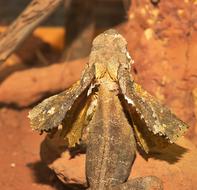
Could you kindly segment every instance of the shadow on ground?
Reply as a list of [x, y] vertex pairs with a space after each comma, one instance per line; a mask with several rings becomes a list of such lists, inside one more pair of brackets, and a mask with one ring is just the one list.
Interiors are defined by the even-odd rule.
[[31, 169], [33, 173], [33, 177], [35, 182], [41, 184], [49, 185], [58, 190], [85, 190], [86, 188], [80, 184], [68, 184], [66, 185], [61, 182], [56, 176], [54, 172], [49, 168], [48, 168], [46, 164], [40, 161], [37, 162], [31, 163], [26, 164], [28, 165], [26, 166]]
[[168, 162], [170, 164], [174, 164], [179, 161], [188, 150], [185, 148], [174, 143], [174, 144], [169, 145], [168, 147], [164, 149], [157, 152], [152, 152], [147, 155], [148, 154], [145, 154], [138, 146], [138, 150], [141, 156], [146, 160], [150, 159], [148, 158], [153, 158], [157, 160], [162, 160]]

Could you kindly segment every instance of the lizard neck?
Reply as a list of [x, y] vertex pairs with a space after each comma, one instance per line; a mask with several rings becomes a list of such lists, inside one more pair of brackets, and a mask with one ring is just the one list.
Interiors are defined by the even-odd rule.
[[[99, 93], [103, 95], [103, 94], [107, 93], [107, 97], [111, 98], [114, 95], [118, 95], [119, 89], [119, 87], [116, 81], [112, 78], [111, 77], [107, 71], [102, 77], [103, 78], [98, 78], [96, 82], [96, 83], [100, 84], [99, 91]], [[113, 95], [111, 94], [113, 91]]]

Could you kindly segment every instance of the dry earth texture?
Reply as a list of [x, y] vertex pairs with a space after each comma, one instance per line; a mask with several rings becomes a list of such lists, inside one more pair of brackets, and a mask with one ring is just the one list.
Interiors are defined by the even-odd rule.
[[[181, 190], [189, 190], [196, 189], [197, 179], [197, 75], [197, 1], [182, 0], [162, 1], [157, 5], [153, 5], [149, 0], [135, 1], [132, 4], [128, 12], [128, 21], [116, 27], [128, 42], [128, 49], [136, 63], [132, 71], [137, 81], [148, 91], [165, 104], [184, 121], [191, 126], [187, 134], [174, 145], [165, 150], [162, 154], [154, 155], [146, 161], [139, 154], [132, 170], [131, 177], [150, 175], [155, 175], [159, 177], [163, 180], [165, 189], [170, 190], [178, 189]], [[29, 37], [23, 46], [19, 49], [0, 66], [0, 127], [1, 131], [0, 136], [0, 142], [1, 146], [0, 155], [1, 159], [0, 164], [1, 171], [0, 176], [0, 186], [2, 190], [8, 190], [12, 189], [17, 190], [47, 190], [64, 189], [65, 187], [56, 177], [52, 169], [64, 183], [72, 183], [81, 184], [85, 183], [84, 170], [84, 155], [78, 155], [72, 160], [66, 150], [62, 149], [61, 142], [57, 142], [56, 145], [49, 140], [31, 131], [27, 117], [28, 110], [36, 103], [48, 96], [67, 88], [79, 78], [82, 70], [87, 59], [82, 59], [66, 63], [59, 63], [59, 55], [63, 51], [64, 31], [58, 28], [54, 29], [47, 28], [36, 30], [33, 36]], [[72, 184], [71, 187], [66, 186], [67, 189], [71, 189], [77, 186]], [[46, 162], [52, 170], [49, 169], [43, 162]], [[42, 161], [40, 159], [39, 150], [41, 150]]]

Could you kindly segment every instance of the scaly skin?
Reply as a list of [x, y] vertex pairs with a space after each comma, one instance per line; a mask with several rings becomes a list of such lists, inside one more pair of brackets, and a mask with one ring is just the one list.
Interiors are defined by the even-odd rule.
[[106, 75], [97, 81], [100, 85], [98, 89], [98, 102], [96, 110], [94, 116], [89, 125], [89, 134], [87, 146], [86, 161], [86, 174], [90, 190], [124, 190], [147, 190], [155, 187], [155, 190], [163, 189], [160, 180], [155, 177], [148, 177], [135, 179], [131, 181], [124, 183], [128, 179], [135, 156], [136, 148], [134, 134], [132, 129], [126, 117], [122, 106], [118, 96], [118, 87], [114, 81], [109, 77], [108, 72]]

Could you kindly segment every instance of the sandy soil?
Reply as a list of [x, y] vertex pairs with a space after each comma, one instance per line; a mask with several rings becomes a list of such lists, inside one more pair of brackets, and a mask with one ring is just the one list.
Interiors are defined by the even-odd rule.
[[1, 130], [0, 139], [1, 148], [0, 153], [1, 160], [0, 162], [1, 166], [0, 181], [0, 186], [2, 190], [9, 190], [13, 189], [18, 190], [32, 189], [39, 190], [46, 190], [63, 189], [62, 184], [58, 181], [53, 172], [48, 169], [45, 164], [40, 161], [39, 154], [39, 147], [43, 137], [36, 134], [31, 131], [27, 118], [27, 114], [28, 110], [14, 110], [5, 108], [1, 110], [0, 119], [1, 121], [0, 126]]
[[[178, 184], [184, 188], [190, 190], [197, 178], [197, 168], [192, 165], [197, 162], [195, 159], [197, 140], [197, 61], [197, 2], [183, 0], [163, 1], [157, 6], [151, 4], [149, 0], [136, 1], [133, 2], [128, 13], [129, 21], [116, 27], [124, 35], [128, 42], [128, 48], [135, 62], [132, 71], [137, 81], [147, 90], [154, 95], [162, 102], [167, 105], [183, 120], [191, 126], [186, 136], [187, 140], [186, 146], [191, 154], [178, 158], [184, 161], [174, 165], [166, 164], [162, 161], [153, 160], [149, 162], [148, 168], [144, 174], [151, 172], [157, 171], [159, 176], [165, 180], [174, 177], [175, 184], [166, 183], [172, 189]], [[31, 130], [27, 116], [29, 109], [43, 98], [67, 88], [75, 81], [79, 78], [85, 62], [85, 60], [76, 60], [68, 65], [57, 63], [60, 56], [60, 52], [63, 50], [62, 41], [64, 41], [62, 30], [54, 31], [48, 29], [29, 39], [24, 46], [7, 60], [0, 68], [0, 127], [1, 131], [0, 136], [0, 189], [5, 190], [49, 190], [74, 189], [75, 186], [69, 187], [64, 185], [57, 178], [53, 171], [48, 168], [47, 165], [40, 160], [40, 144], [44, 138]], [[77, 176], [76, 182], [82, 183], [84, 180], [84, 171], [82, 166], [84, 163], [84, 157], [80, 156], [75, 162], [70, 161], [68, 157], [60, 158], [51, 168], [56, 171], [61, 179], [71, 181], [73, 176]], [[143, 174], [143, 169], [139, 163], [143, 163], [146, 168], [146, 161], [138, 159], [133, 169], [134, 176]], [[0, 21], [2, 25], [8, 24], [13, 17], [4, 21]], [[1, 7], [7, 5], [2, 2], [0, 4], [0, 15], [5, 13], [1, 11]], [[188, 175], [184, 176], [184, 171], [188, 171]], [[192, 172], [189, 176], [189, 168]], [[54, 154], [53, 150], [49, 156]], [[159, 171], [156, 166], [160, 167]]]

